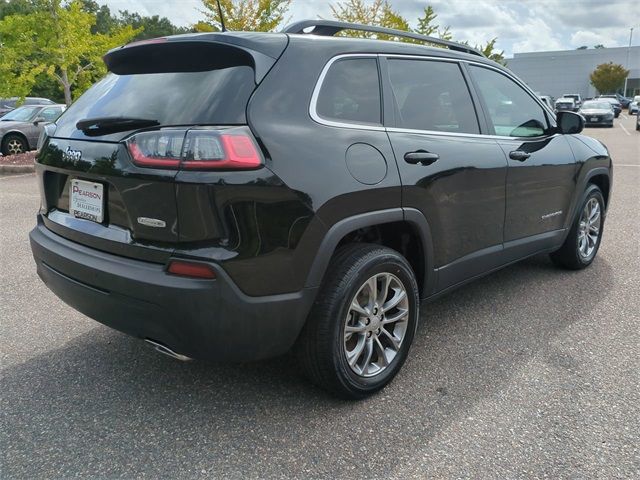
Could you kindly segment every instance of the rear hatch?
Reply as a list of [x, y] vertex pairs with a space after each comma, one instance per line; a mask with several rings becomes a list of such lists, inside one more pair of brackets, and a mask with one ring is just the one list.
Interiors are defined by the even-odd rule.
[[[223, 176], [230, 171], [260, 169], [263, 163], [262, 153], [247, 124], [246, 109], [251, 94], [286, 46], [286, 35], [205, 34], [174, 37], [132, 44], [109, 52], [104, 58], [110, 73], [82, 96], [52, 125], [47, 128], [37, 160], [42, 202], [41, 218], [48, 228], [71, 240], [117, 254], [155, 261], [165, 261], [180, 240], [180, 213], [177, 205], [175, 177], [182, 171], [207, 171], [208, 182], [214, 180], [212, 172]], [[216, 219], [211, 219], [207, 235], [216, 237]]]

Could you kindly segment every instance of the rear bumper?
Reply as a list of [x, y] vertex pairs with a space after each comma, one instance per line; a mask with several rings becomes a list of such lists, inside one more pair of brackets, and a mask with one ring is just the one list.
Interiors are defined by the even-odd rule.
[[190, 279], [167, 274], [163, 265], [129, 259], [89, 248], [67, 240], [50, 231], [40, 222], [30, 234], [31, 246], [39, 275], [49, 289], [70, 306], [99, 322], [135, 337], [151, 339], [167, 346], [176, 352], [194, 358], [227, 361], [249, 361], [281, 355], [290, 349], [300, 332], [316, 294], [315, 288], [294, 293], [259, 297], [250, 297], [242, 293], [219, 266], [212, 264], [218, 274], [215, 280]]

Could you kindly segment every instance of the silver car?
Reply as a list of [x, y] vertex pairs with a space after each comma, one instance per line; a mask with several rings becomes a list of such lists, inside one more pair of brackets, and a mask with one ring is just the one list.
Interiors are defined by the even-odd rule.
[[23, 153], [36, 147], [39, 136], [43, 129], [45, 124], [55, 121], [66, 108], [65, 105], [55, 105], [48, 105], [23, 106], [11, 111], [0, 118], [0, 150], [3, 155], [11, 155]]

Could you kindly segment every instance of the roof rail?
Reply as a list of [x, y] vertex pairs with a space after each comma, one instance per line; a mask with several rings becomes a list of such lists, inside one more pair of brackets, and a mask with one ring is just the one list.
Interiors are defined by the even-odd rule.
[[303, 20], [293, 23], [285, 27], [281, 33], [302, 34], [310, 34], [326, 36], [333, 36], [337, 33], [346, 30], [354, 30], [374, 33], [378, 33], [417, 40], [423, 42], [447, 47], [451, 50], [472, 54], [484, 57], [484, 55], [478, 50], [463, 44], [406, 31], [399, 30], [353, 23], [330, 20]]

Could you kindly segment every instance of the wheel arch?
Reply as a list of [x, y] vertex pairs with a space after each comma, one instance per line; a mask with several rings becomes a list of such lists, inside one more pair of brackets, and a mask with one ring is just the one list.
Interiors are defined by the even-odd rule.
[[20, 137], [25, 143], [28, 151], [31, 147], [28, 140], [26, 136], [23, 132], [16, 130], [11, 130], [6, 132], [5, 132], [0, 140], [0, 148], [4, 148], [6, 139], [8, 136], [13, 135]]
[[605, 202], [605, 209], [607, 209], [609, 204], [611, 189], [611, 182], [610, 173], [608, 169], [604, 168], [598, 168], [589, 172], [586, 177], [585, 184], [585, 189], [588, 184], [594, 184], [599, 187], [602, 192]]
[[334, 224], [327, 232], [320, 245], [307, 277], [306, 287], [316, 287], [321, 284], [331, 259], [337, 248], [353, 241], [364, 241], [384, 245], [399, 251], [405, 256], [413, 268], [420, 290], [421, 299], [432, 293], [436, 283], [436, 274], [433, 261], [433, 247], [430, 226], [422, 213], [414, 209], [393, 208], [379, 211], [369, 212], [345, 218]]

